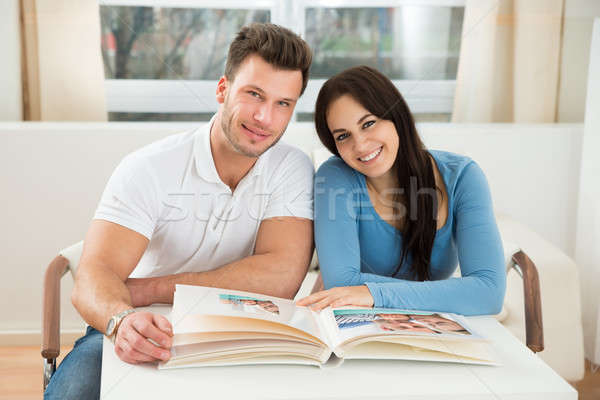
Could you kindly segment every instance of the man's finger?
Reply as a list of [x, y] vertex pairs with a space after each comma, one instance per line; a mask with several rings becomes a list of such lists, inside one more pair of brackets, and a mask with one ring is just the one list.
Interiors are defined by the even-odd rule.
[[127, 340], [122, 339], [114, 345], [119, 348], [123, 354], [124, 358], [122, 357], [123, 361], [131, 363], [139, 363], [154, 362], [158, 361], [158, 359], [148, 355], [140, 352], [136, 350], [131, 346]]
[[132, 358], [116, 343], [114, 348], [115, 352], [119, 358], [120, 359], [125, 362], [131, 364], [137, 364], [137, 361], [136, 361]]
[[173, 332], [172, 325], [167, 318], [162, 315], [158, 314], [154, 314], [153, 317], [154, 323], [161, 331], [165, 332], [168, 336], [173, 336]]
[[[170, 351], [166, 350], [163, 348], [156, 346], [149, 341], [142, 335], [132, 326], [125, 334], [125, 338], [129, 343], [133, 349], [140, 352], [155, 358], [166, 361], [170, 358]], [[154, 329], [158, 330], [155, 326]], [[161, 334], [166, 336], [164, 333]]]
[[134, 329], [138, 332], [145, 338], [150, 339], [159, 346], [167, 349], [171, 347], [172, 338], [153, 324], [154, 318], [150, 319], [137, 319], [131, 322]]

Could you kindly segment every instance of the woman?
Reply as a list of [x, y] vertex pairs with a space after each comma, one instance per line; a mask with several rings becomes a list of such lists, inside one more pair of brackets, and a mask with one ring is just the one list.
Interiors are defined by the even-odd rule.
[[[325, 290], [300, 300], [298, 305], [310, 305], [315, 309], [331, 306], [349, 305], [452, 312], [467, 315], [498, 313], [501, 309], [505, 290], [505, 270], [501, 240], [496, 224], [487, 181], [479, 166], [469, 158], [447, 152], [426, 150], [417, 133], [412, 115], [402, 97], [390, 80], [372, 68], [362, 66], [349, 69], [328, 80], [321, 89], [316, 104], [315, 124], [320, 140], [335, 156], [326, 161], [318, 170], [315, 179], [315, 239]], [[462, 278], [450, 278], [460, 261]]]

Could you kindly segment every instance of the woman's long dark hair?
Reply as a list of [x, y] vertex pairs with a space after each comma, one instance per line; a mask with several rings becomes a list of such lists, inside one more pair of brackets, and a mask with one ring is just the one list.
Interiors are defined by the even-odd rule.
[[349, 95], [371, 113], [379, 118], [393, 122], [399, 137], [399, 146], [393, 168], [397, 171], [398, 185], [404, 195], [398, 197], [406, 208], [406, 212], [402, 230], [403, 237], [401, 258], [393, 276], [397, 274], [409, 254], [412, 259], [411, 270], [416, 279], [422, 281], [430, 279], [429, 268], [431, 254], [437, 227], [437, 192], [432, 161], [417, 132], [412, 114], [400, 93], [388, 78], [376, 70], [367, 66], [359, 66], [345, 70], [326, 81], [319, 93], [316, 103], [315, 119], [316, 129], [320, 140], [327, 149], [339, 157], [333, 136], [327, 125], [327, 111], [332, 102], [344, 95]]

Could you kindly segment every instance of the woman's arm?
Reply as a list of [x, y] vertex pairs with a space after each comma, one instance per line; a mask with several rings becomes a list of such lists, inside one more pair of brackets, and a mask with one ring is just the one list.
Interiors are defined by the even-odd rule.
[[494, 314], [500, 312], [503, 302], [506, 283], [506, 277], [502, 244], [494, 216], [491, 197], [486, 178], [478, 165], [473, 162], [466, 166], [457, 182], [453, 210], [454, 226], [453, 233], [457, 248], [462, 277], [436, 281], [417, 282], [401, 280], [390, 282], [366, 282], [374, 299], [375, 306], [382, 307], [453, 312], [465, 315]]
[[331, 159], [320, 167], [315, 176], [314, 200], [315, 214], [314, 218], [315, 230], [315, 240], [324, 286], [327, 289], [334, 287], [362, 285], [366, 282], [391, 282], [398, 281], [392, 278], [371, 273], [361, 273], [361, 258], [357, 222], [358, 204], [361, 188], [352, 171], [345, 166], [341, 160]]
[[[353, 198], [347, 199], [353, 188], [348, 189], [348, 179], [331, 168], [319, 172], [316, 177], [323, 176], [315, 185], [315, 237], [325, 288], [367, 285], [376, 307], [453, 312], [466, 315], [499, 313], [503, 302], [506, 280], [503, 252], [499, 233], [495, 221], [489, 188], [484, 174], [476, 163], [470, 163], [463, 171], [457, 182], [453, 209], [454, 227], [453, 232], [457, 247], [462, 277], [436, 281], [419, 282], [403, 280], [360, 271], [360, 251], [356, 218], [351, 211]], [[341, 295], [350, 300], [365, 297], [353, 295], [353, 290], [336, 290], [327, 297], [334, 303]], [[357, 294], [362, 293], [362, 289], [356, 288]]]

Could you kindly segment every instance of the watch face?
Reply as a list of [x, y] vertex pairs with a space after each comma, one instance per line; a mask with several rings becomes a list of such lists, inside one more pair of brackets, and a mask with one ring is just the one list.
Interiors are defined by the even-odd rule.
[[110, 337], [113, 333], [115, 326], [115, 318], [111, 318], [107, 324], [106, 335]]

